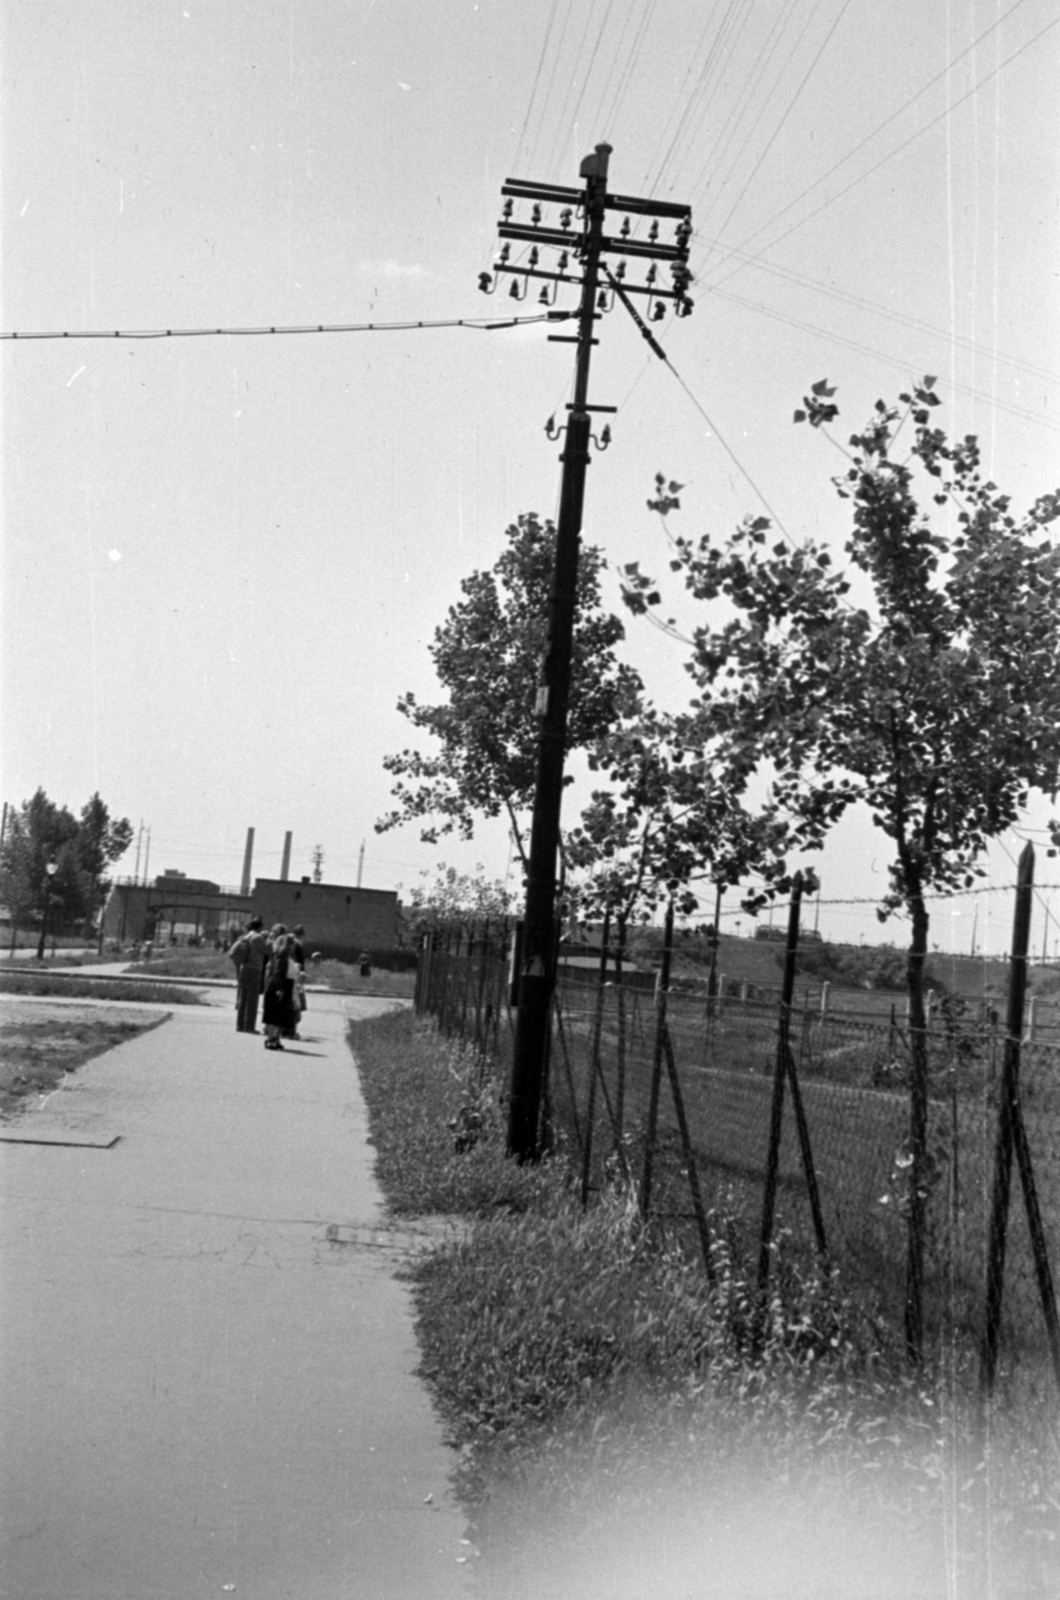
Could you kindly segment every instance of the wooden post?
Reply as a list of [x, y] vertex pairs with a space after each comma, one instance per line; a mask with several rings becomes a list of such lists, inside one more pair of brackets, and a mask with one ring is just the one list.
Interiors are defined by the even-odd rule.
[[762, 1220], [760, 1232], [758, 1269], [758, 1288], [760, 1298], [763, 1302], [769, 1274], [770, 1248], [772, 1244], [782, 1124], [784, 1089], [788, 1066], [790, 1018], [798, 949], [799, 922], [803, 883], [802, 872], [796, 872], [792, 885], [778, 1026], [778, 1033]]
[[1019, 858], [1001, 1087], [988, 1244], [985, 1314], [980, 1357], [980, 1397], [985, 1404], [992, 1396], [996, 1378], [1002, 1312], [1005, 1255], [1015, 1131], [1019, 1115], [1018, 1086], [1033, 888], [1034, 849], [1028, 842]]

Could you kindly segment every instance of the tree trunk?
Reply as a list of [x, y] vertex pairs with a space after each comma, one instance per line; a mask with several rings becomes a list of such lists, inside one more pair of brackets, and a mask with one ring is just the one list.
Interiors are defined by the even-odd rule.
[[905, 1316], [906, 1353], [915, 1365], [923, 1359], [924, 1327], [924, 1266], [928, 1197], [928, 1041], [924, 991], [929, 919], [922, 893], [917, 889], [908, 896], [912, 919], [912, 940], [909, 951], [907, 969], [911, 1055], [908, 1223], [908, 1247]]

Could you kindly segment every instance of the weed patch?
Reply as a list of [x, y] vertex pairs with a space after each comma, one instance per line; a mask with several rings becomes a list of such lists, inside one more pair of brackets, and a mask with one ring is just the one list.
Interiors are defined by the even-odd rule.
[[1060, 1458], [1053, 1420], [1042, 1408], [998, 1408], [988, 1440], [978, 1430], [972, 1374], [951, 1354], [911, 1376], [869, 1306], [782, 1236], [774, 1247], [767, 1302], [758, 1297], [753, 1239], [733, 1201], [712, 1212], [714, 1283], [674, 1230], [643, 1227], [632, 1191], [617, 1171], [584, 1212], [562, 1152], [533, 1170], [505, 1158], [502, 1088], [476, 1054], [403, 1013], [353, 1025], [351, 1034], [369, 1107], [381, 1182], [396, 1212], [439, 1211], [467, 1218], [467, 1229], [411, 1268], [424, 1371], [459, 1453], [456, 1480], [481, 1545], [483, 1593], [496, 1596], [842, 1595], [876, 1600], [931, 1595], [1046, 1596], [1060, 1588]]

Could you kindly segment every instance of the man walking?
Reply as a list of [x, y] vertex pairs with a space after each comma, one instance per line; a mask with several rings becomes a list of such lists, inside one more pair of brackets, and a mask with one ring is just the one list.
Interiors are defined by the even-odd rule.
[[232, 947], [229, 954], [237, 969], [237, 1031], [256, 1033], [257, 1011], [267, 953], [267, 944], [261, 917], [254, 917], [249, 922], [243, 935]]

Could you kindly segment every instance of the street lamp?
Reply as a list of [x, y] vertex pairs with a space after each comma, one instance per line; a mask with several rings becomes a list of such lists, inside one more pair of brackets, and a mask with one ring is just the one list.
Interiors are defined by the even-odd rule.
[[41, 925], [41, 929], [37, 952], [38, 961], [44, 961], [47, 934], [48, 916], [51, 900], [51, 885], [57, 870], [57, 862], [50, 861], [46, 863], [47, 883]]

